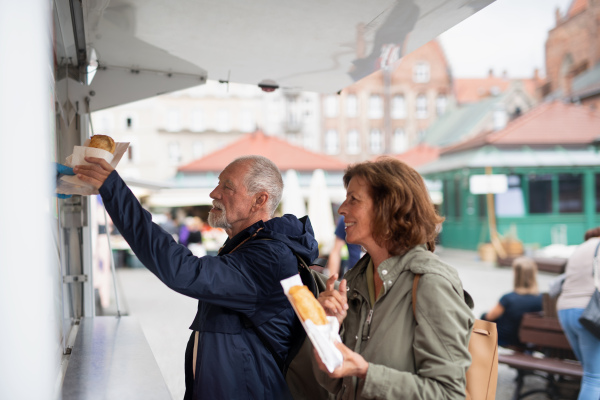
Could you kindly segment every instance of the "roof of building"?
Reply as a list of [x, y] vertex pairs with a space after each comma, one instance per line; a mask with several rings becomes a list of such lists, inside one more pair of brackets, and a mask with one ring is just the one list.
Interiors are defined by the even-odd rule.
[[572, 84], [572, 96], [578, 98], [583, 99], [587, 97], [597, 95], [600, 91], [600, 62], [594, 66], [586, 71], [578, 75], [573, 79]]
[[462, 104], [478, 102], [486, 98], [497, 95], [506, 91], [516, 82], [521, 82], [524, 91], [532, 97], [536, 97], [536, 88], [541, 83], [534, 79], [511, 79], [504, 77], [499, 77], [491, 75], [485, 78], [454, 79], [454, 92], [458, 103]]
[[461, 141], [479, 132], [476, 129], [483, 119], [493, 111], [494, 105], [505, 98], [508, 94], [504, 93], [497, 97], [493, 97], [485, 99], [476, 103], [464, 105], [454, 109], [450, 110], [437, 120], [427, 129], [423, 140], [428, 146], [443, 147], [448, 146]]
[[490, 167], [528, 167], [532, 168], [545, 167], [587, 167], [600, 165], [600, 154], [592, 147], [575, 149], [570, 149], [559, 146], [553, 148], [535, 149], [527, 146], [511, 149], [501, 149], [489, 145], [478, 148], [471, 149], [458, 153], [444, 154], [438, 159], [430, 163], [421, 166], [416, 169], [420, 174], [425, 175], [450, 171]]
[[239, 157], [247, 155], [261, 155], [268, 158], [274, 162], [281, 171], [292, 169], [299, 171], [312, 171], [316, 169], [321, 169], [329, 171], [341, 171], [346, 168], [347, 164], [333, 157], [312, 152], [300, 147], [295, 146], [282, 139], [266, 135], [260, 131], [245, 135], [238, 140], [223, 148], [178, 168], [178, 171], [185, 173], [214, 172], [220, 172], [232, 161]]
[[543, 103], [520, 117], [509, 122], [503, 130], [489, 132], [484, 132], [470, 139], [446, 148], [442, 150], [441, 154], [458, 152], [487, 145], [504, 146], [543, 145], [583, 145], [590, 144], [600, 136], [600, 115], [586, 107], [565, 103], [558, 101]]
[[568, 9], [566, 17], [570, 18], [578, 14], [586, 9], [587, 9], [587, 0], [572, 0], [571, 4]]
[[396, 158], [404, 162], [414, 168], [427, 163], [431, 162], [435, 160], [439, 157], [440, 152], [438, 148], [436, 147], [429, 146], [425, 143], [421, 143], [405, 152], [394, 156]]

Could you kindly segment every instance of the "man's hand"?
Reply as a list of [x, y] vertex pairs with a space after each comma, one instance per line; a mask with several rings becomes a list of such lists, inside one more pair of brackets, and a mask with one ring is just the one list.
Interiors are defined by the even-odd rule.
[[319, 294], [318, 300], [325, 310], [326, 314], [329, 316], [335, 316], [338, 320], [340, 327], [346, 315], [346, 311], [348, 308], [347, 299], [346, 280], [342, 280], [337, 291], [335, 289], [335, 282], [339, 274], [333, 274], [327, 281], [325, 291]]
[[74, 167], [73, 169], [78, 178], [83, 181], [90, 184], [97, 189], [101, 187], [109, 175], [114, 169], [107, 161], [101, 158], [91, 157], [85, 157], [85, 160], [93, 165], [79, 165]]
[[340, 350], [343, 356], [343, 364], [330, 373], [321, 359], [316, 349], [314, 349], [314, 355], [319, 368], [321, 370], [327, 373], [332, 378], [341, 378], [347, 376], [356, 376], [365, 380], [369, 364], [360, 354], [354, 352], [342, 343], [335, 343], [336, 347]]

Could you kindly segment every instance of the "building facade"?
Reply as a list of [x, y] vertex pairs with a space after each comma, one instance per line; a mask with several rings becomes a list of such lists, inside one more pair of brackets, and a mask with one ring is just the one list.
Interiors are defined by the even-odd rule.
[[335, 156], [346, 162], [355, 162], [371, 159], [381, 154], [396, 154], [404, 152], [418, 143], [429, 125], [453, 105], [452, 83], [447, 60], [439, 43], [434, 40], [404, 57], [391, 68], [379, 71], [342, 90], [338, 95], [323, 95], [322, 100], [322, 152]]
[[543, 95], [558, 98], [564, 98], [599, 109], [600, 101], [600, 2], [596, 0], [573, 0], [565, 15], [562, 15], [557, 9], [555, 27], [549, 31], [546, 43], [546, 68], [547, 80], [541, 89]]
[[144, 181], [163, 182], [170, 181], [175, 177], [178, 167], [224, 147], [246, 134], [261, 128], [266, 134], [281, 137], [311, 150], [318, 150], [320, 130], [319, 97], [316, 93], [280, 90], [270, 93], [263, 92], [256, 86], [208, 81], [204, 85], [109, 109], [96, 112], [91, 116], [95, 134], [109, 134], [117, 141], [130, 143], [129, 151], [118, 165], [119, 172], [126, 178]]

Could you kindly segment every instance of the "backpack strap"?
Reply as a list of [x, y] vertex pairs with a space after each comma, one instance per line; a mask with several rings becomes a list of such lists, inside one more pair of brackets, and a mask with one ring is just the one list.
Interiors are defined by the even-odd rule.
[[[269, 341], [247, 316], [240, 313], [240, 318], [243, 324], [244, 328], [251, 328], [266, 348], [270, 352], [277, 364], [284, 377], [285, 377], [288, 369], [291, 363], [300, 350], [306, 337], [306, 333], [301, 325], [298, 324], [299, 328], [293, 333], [293, 342], [289, 350], [285, 361], [277, 354]], [[298, 272], [303, 284], [306, 285], [313, 295], [318, 299], [319, 287], [316, 277], [313, 275], [317, 273], [311, 270], [308, 265], [300, 255], [290, 248], [298, 262]], [[257, 240], [272, 240], [274, 239], [261, 238]]]
[[415, 274], [414, 277], [413, 281], [412, 294], [412, 304], [413, 314], [416, 321], [416, 309], [417, 293], [418, 283], [420, 278], [422, 274]]

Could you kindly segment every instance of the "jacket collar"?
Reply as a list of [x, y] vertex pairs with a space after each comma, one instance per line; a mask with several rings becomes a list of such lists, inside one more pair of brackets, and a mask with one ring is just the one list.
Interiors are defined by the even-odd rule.
[[261, 220], [248, 227], [237, 234], [232, 238], [228, 238], [220, 249], [218, 254], [221, 255], [227, 254], [234, 250], [236, 247], [240, 246], [243, 242], [247, 240], [258, 231], [261, 229], [264, 229], [265, 225], [263, 221]]
[[[391, 288], [395, 283], [399, 276], [404, 272], [411, 269], [410, 262], [416, 254], [424, 251], [428, 251], [424, 244], [414, 247], [403, 255], [393, 256], [383, 261], [378, 268], [377, 272], [383, 283], [383, 291], [380, 296], [384, 296]], [[368, 265], [371, 259], [368, 253], [345, 275], [350, 287], [351, 292], [355, 290], [368, 300], [368, 293], [364, 293], [360, 288], [367, 288], [366, 284], [367, 280], [366, 275]]]

